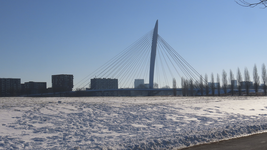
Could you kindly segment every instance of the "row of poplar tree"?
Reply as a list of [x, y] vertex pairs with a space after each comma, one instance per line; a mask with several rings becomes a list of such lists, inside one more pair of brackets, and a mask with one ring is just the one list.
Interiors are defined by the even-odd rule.
[[[218, 73], [216, 81], [215, 81], [213, 73], [211, 75], [211, 79], [209, 83], [207, 73], [204, 78], [200, 75], [200, 79], [198, 80], [190, 79], [188, 80], [183, 78], [181, 79], [182, 93], [185, 97], [190, 95], [192, 96], [197, 94], [202, 96], [205, 95], [213, 95], [211, 96], [219, 95], [217, 96], [226, 95], [234, 95], [237, 93], [239, 96], [244, 95], [250, 95], [250, 89], [254, 89], [256, 95], [266, 95], [266, 85], [267, 79], [266, 68], [265, 64], [262, 64], [262, 68], [261, 69], [262, 71], [261, 78], [263, 85], [263, 86], [260, 86], [260, 77], [257, 70], [257, 66], [255, 65], [254, 64], [253, 73], [253, 82], [251, 81], [249, 72], [247, 68], [244, 69], [244, 80], [243, 78], [239, 68], [237, 70], [236, 79], [232, 71], [231, 69], [229, 73], [229, 77], [227, 80], [227, 74], [225, 70], [222, 71], [222, 80], [220, 80], [220, 77]], [[260, 87], [262, 88], [264, 92], [259, 94], [258, 90], [259, 92]], [[253, 86], [251, 86], [251, 83], [253, 83]], [[217, 93], [214, 92], [217, 91]]]

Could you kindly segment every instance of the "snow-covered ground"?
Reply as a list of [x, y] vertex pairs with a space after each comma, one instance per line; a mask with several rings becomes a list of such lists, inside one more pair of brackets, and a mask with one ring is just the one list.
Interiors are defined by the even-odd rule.
[[170, 149], [181, 148], [198, 144], [242, 136], [255, 133], [264, 132], [267, 130], [267, 98], [263, 97], [98, 97], [76, 98], [0, 98], [0, 149], [139, 149]]

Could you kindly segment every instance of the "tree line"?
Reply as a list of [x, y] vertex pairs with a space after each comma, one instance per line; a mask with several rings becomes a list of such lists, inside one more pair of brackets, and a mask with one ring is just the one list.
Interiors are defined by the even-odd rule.
[[[244, 79], [242, 76], [241, 72], [239, 68], [237, 69], [236, 78], [233, 73], [231, 69], [228, 76], [227, 73], [224, 69], [222, 72], [221, 79], [219, 74], [217, 74], [216, 79], [216, 81], [213, 73], [211, 73], [211, 78], [209, 83], [208, 76], [209, 75], [205, 74], [204, 79], [201, 74], [199, 80], [191, 79], [186, 79], [182, 78], [181, 80], [182, 94], [183, 96], [206, 95], [216, 96], [229, 95], [240, 95], [238, 96], [245, 95], [266, 95], [266, 83], [267, 79], [266, 68], [265, 64], [262, 64], [261, 71], [261, 79], [258, 73], [256, 63], [253, 68], [253, 81], [251, 81], [250, 76], [250, 74], [247, 68], [244, 69]], [[263, 92], [259, 92], [260, 87], [261, 89], [262, 87]], [[249, 92], [252, 88], [255, 92]], [[262, 86], [259, 84], [262, 83]], [[262, 82], [259, 81], [261, 80]]]

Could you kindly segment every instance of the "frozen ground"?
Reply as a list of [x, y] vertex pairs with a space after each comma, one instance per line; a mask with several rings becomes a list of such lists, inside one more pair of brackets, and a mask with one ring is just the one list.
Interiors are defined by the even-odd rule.
[[178, 97], [91, 97], [87, 98], [0, 98], [0, 149], [139, 149], [172, 149], [181, 148], [198, 144], [232, 138], [260, 132], [265, 132], [267, 129], [267, 98], [263, 97], [184, 97], [186, 98]]

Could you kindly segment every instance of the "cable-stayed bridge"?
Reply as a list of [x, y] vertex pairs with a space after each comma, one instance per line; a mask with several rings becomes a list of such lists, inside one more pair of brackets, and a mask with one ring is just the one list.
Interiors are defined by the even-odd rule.
[[[156, 91], [173, 90], [169, 88], [176, 88], [176, 85], [172, 85], [174, 80], [178, 79], [178, 83], [180, 83], [180, 79], [190, 80], [198, 85], [200, 77], [202, 78], [198, 72], [176, 51], [158, 34], [158, 22], [157, 20], [154, 29], [149, 32], [143, 36], [138, 40], [132, 44], [123, 51], [108, 61], [103, 65], [80, 81], [74, 86], [77, 88], [88, 89], [95, 92], [100, 91], [124, 91], [128, 90], [135, 91]], [[90, 89], [91, 85], [91, 79], [95, 78], [102, 79], [118, 79], [118, 89]], [[134, 89], [134, 83], [135, 79], [143, 79], [147, 86], [142, 87], [138, 89]], [[177, 88], [178, 91], [182, 89]]]

